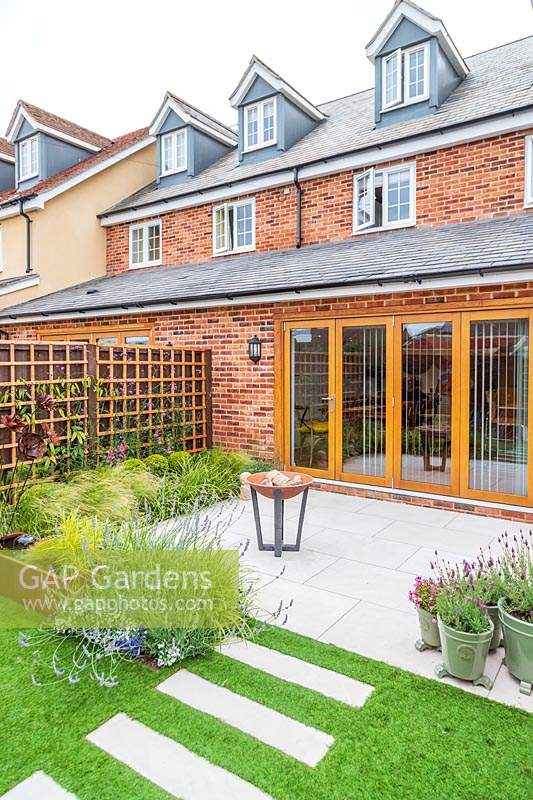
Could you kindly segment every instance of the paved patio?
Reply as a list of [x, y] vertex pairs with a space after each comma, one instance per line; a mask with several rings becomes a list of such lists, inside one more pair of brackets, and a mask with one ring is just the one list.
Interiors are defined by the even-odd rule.
[[[497, 546], [497, 538], [504, 530], [515, 532], [523, 527], [520, 523], [405, 504], [351, 497], [329, 492], [311, 491], [300, 553], [285, 553], [277, 560], [272, 553], [257, 550], [251, 502], [240, 502], [224, 509], [232, 518], [223, 536], [224, 542], [232, 547], [250, 541], [243, 560], [258, 576], [260, 600], [265, 610], [273, 612], [281, 601], [293, 601], [285, 626], [291, 630], [434, 679], [434, 667], [442, 658], [438, 651], [417, 652], [413, 645], [419, 635], [416, 611], [407, 599], [415, 575], [429, 575], [436, 548], [440, 556], [452, 560], [473, 559], [480, 547]], [[443, 680], [468, 691], [533, 712], [533, 698], [520, 694], [518, 683], [502, 664], [503, 648], [489, 655], [486, 672], [495, 681], [491, 691], [449, 678]], [[264, 540], [273, 541], [273, 503], [260, 498]], [[286, 502], [286, 540], [295, 536], [300, 500]]]

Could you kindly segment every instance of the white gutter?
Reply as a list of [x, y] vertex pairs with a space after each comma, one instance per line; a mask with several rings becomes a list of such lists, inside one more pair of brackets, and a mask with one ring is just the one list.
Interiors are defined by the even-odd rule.
[[[0, 309], [0, 324], [24, 324], [30, 322], [42, 323], [64, 320], [86, 320], [104, 317], [115, 317], [155, 313], [177, 312], [183, 310], [213, 308], [232, 306], [253, 305], [355, 296], [385, 293], [397, 293], [409, 290], [416, 291], [464, 287], [469, 286], [473, 287], [488, 284], [524, 281], [533, 281], [533, 269], [483, 273], [483, 275], [461, 275], [422, 280], [420, 284], [407, 279], [384, 283], [380, 286], [376, 280], [365, 284], [348, 286], [344, 285], [324, 288], [282, 291], [257, 295], [248, 295], [231, 298], [231, 294], [226, 298], [155, 303], [143, 305], [132, 303], [110, 308], [82, 311], [70, 311], [56, 314], [51, 313], [22, 316], [5, 316]], [[438, 307], [441, 312], [445, 308], [444, 304]]]
[[[128, 147], [119, 151], [110, 157], [97, 162], [92, 166], [86, 169], [46, 191], [42, 192], [25, 202], [24, 211], [34, 211], [44, 209], [45, 203], [62, 193], [70, 189], [144, 148], [155, 141], [155, 137], [148, 136], [136, 142]], [[18, 205], [11, 205], [0, 209], [0, 220], [18, 216]]]
[[[362, 169], [391, 160], [410, 157], [424, 153], [533, 127], [533, 109], [528, 109], [473, 123], [436, 131], [420, 136], [363, 149], [356, 152], [324, 159], [318, 162], [299, 167], [299, 180], [303, 181], [344, 171]], [[132, 209], [110, 213], [100, 219], [103, 227], [125, 222], [129, 222], [182, 209], [236, 197], [293, 182], [293, 167], [285, 170], [233, 182], [216, 187], [169, 199], [165, 202], [157, 202]]]

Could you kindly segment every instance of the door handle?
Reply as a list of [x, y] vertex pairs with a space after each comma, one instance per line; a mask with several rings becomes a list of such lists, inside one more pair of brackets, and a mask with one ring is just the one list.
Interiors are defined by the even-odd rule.
[[330, 411], [334, 411], [335, 405], [335, 395], [329, 395], [321, 398], [322, 401], [327, 401], [328, 403], [328, 410]]

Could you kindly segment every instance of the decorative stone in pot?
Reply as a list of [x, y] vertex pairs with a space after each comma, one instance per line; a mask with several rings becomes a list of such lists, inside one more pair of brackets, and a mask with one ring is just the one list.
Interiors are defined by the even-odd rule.
[[436, 618], [429, 612], [421, 608], [417, 608], [421, 638], [415, 642], [415, 648], [421, 652], [428, 649], [437, 649], [441, 647], [441, 643], [438, 625]]
[[0, 549], [25, 549], [32, 545], [35, 541], [35, 536], [21, 532], [13, 532], [11, 533], [0, 536]]
[[531, 694], [533, 683], [533, 623], [529, 623], [511, 614], [506, 610], [504, 597], [498, 605], [503, 634], [505, 650], [505, 663], [510, 673], [520, 681], [520, 692], [527, 695]]
[[438, 624], [441, 639], [443, 662], [435, 667], [435, 674], [440, 678], [447, 676], [451, 676], [483, 686], [489, 690], [492, 686], [492, 682], [488, 676], [484, 674], [486, 661], [494, 631], [494, 626], [489, 617], [490, 629], [481, 633], [469, 633], [457, 630], [445, 624], [439, 617]]

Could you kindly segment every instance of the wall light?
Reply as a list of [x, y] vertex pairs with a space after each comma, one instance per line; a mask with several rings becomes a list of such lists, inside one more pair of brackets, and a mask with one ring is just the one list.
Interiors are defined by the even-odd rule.
[[261, 358], [261, 348], [262, 344], [259, 338], [255, 335], [248, 343], [248, 354], [251, 361], [257, 364]]

